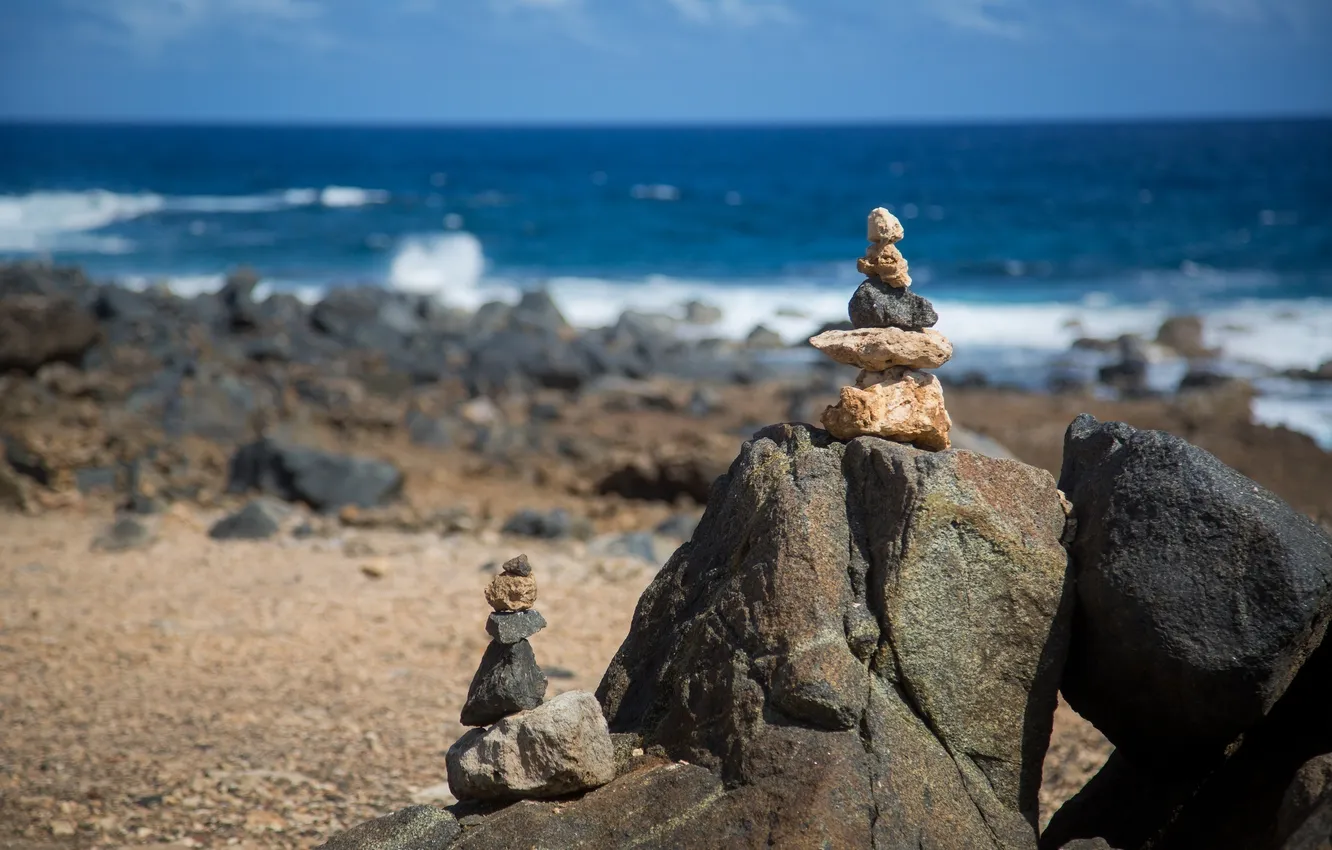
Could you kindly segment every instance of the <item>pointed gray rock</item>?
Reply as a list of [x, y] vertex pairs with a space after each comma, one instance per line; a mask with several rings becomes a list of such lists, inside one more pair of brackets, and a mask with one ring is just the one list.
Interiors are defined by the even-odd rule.
[[537, 664], [530, 643], [524, 639], [511, 645], [495, 642], [489, 644], [470, 687], [460, 718], [464, 725], [476, 727], [489, 725], [509, 715], [541, 705], [547, 686], [547, 679]]
[[918, 330], [934, 326], [938, 319], [936, 311], [928, 300], [907, 288], [894, 287], [871, 280], [865, 280], [855, 292], [848, 305], [848, 313], [854, 328], [894, 327], [909, 330]]

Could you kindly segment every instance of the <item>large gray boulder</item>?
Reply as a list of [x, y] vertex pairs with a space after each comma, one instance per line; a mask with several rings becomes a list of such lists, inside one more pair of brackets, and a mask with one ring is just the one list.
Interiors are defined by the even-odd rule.
[[930, 453], [869, 437], [842, 444], [807, 426], [782, 425], [759, 432], [716, 486], [694, 540], [679, 549], [640, 600], [630, 632], [597, 691], [613, 731], [642, 735], [644, 746], [712, 770], [727, 787], [688, 812], [712, 823], [702, 846], [1034, 847], [1038, 791], [1067, 637], [1071, 595], [1066, 587], [1065, 516], [1050, 475], [1020, 463], [961, 452]]
[[614, 747], [599, 705], [591, 693], [574, 691], [562, 694], [534, 709], [506, 717], [489, 728], [472, 729], [449, 748], [446, 758], [449, 788], [459, 800], [485, 800], [498, 801], [555, 797], [591, 789], [605, 784], [615, 777]]
[[27, 294], [0, 298], [0, 374], [10, 370], [32, 373], [44, 365], [55, 362], [79, 363], [83, 355], [99, 340], [100, 332], [96, 318], [71, 298]]
[[1068, 429], [1060, 486], [1073, 504], [1078, 528], [1070, 550], [1076, 572], [1078, 604], [1063, 690], [1070, 704], [1140, 767], [1158, 764], [1175, 771], [1182, 763], [1213, 758], [1266, 715], [1322, 640], [1332, 613], [1332, 540], [1310, 520], [1204, 451], [1176, 437], [1082, 415]]
[[404, 481], [403, 473], [392, 464], [376, 459], [344, 455], [303, 447], [287, 445], [267, 438], [240, 447], [229, 461], [228, 490], [233, 493], [259, 491], [289, 501], [304, 502], [317, 510], [329, 512], [348, 505], [364, 508], [380, 506], [399, 498]]

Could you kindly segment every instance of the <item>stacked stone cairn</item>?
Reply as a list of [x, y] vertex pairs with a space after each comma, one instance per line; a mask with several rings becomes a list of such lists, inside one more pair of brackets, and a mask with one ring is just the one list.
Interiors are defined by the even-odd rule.
[[875, 436], [933, 451], [949, 449], [951, 421], [945, 408], [941, 386], [935, 375], [919, 370], [940, 367], [952, 357], [952, 344], [932, 327], [939, 317], [928, 300], [911, 292], [907, 261], [895, 244], [905, 236], [901, 222], [886, 209], [876, 208], [868, 217], [869, 248], [856, 266], [867, 277], [848, 303], [852, 330], [824, 332], [810, 339], [811, 344], [833, 360], [861, 368], [854, 387], [842, 387], [838, 404], [828, 407], [821, 416], [824, 427], [837, 439], [848, 440], [861, 436]]
[[560, 796], [604, 785], [615, 777], [614, 748], [599, 704], [591, 692], [566, 692], [543, 704], [548, 682], [536, 661], [529, 639], [548, 624], [534, 607], [538, 589], [527, 555], [521, 555], [505, 563], [484, 591], [486, 600], [493, 609], [485, 627], [491, 639], [471, 684], [459, 720], [472, 728], [449, 749], [446, 759], [450, 789], [459, 800], [501, 800], [535, 799]]

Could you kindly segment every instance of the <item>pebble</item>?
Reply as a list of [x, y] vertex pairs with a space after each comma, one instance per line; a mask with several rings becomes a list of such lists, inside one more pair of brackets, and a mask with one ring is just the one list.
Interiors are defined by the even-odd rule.
[[487, 633], [496, 641], [502, 644], [510, 645], [529, 638], [545, 628], [547, 622], [539, 612], [533, 609], [519, 612], [494, 612], [489, 615], [486, 626]]
[[537, 585], [534, 577], [517, 575], [501, 574], [493, 578], [485, 591], [486, 600], [496, 612], [511, 612], [524, 611], [532, 608], [537, 598]]

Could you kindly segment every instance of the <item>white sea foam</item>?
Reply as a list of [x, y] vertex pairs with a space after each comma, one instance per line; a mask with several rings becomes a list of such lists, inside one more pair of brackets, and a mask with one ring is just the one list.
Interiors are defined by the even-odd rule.
[[383, 190], [364, 189], [357, 187], [329, 186], [324, 188], [320, 194], [320, 201], [324, 206], [336, 208], [355, 207], [383, 203], [388, 200], [389, 193]]
[[[166, 204], [163, 197], [153, 193], [121, 194], [95, 190], [87, 192], [42, 191], [19, 196], [13, 195], [0, 196], [0, 250], [23, 252], [61, 249], [65, 234], [86, 232], [160, 210]], [[126, 244], [115, 244], [112, 253], [119, 252]]]
[[419, 235], [402, 240], [392, 260], [389, 272], [389, 284], [400, 291], [432, 296], [449, 303], [473, 309], [486, 300], [480, 284], [486, 263], [480, 241], [473, 235], [464, 231]]
[[295, 188], [260, 194], [172, 196], [149, 192], [135, 193], [116, 193], [103, 190], [73, 191], [38, 191], [23, 195], [0, 195], [0, 251], [13, 252], [63, 251], [114, 254], [131, 252], [135, 247], [133, 241], [111, 236], [92, 239], [72, 235], [84, 234], [118, 223], [157, 213], [215, 214], [272, 212], [318, 204], [331, 208], [350, 208], [387, 202], [390, 194], [383, 190], [329, 185], [323, 189]]

